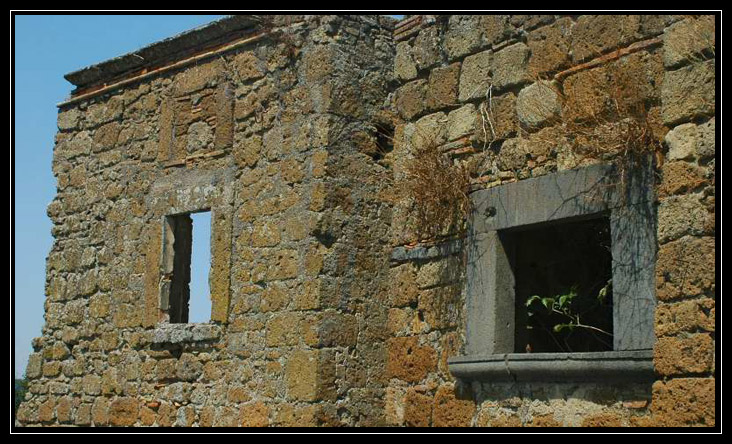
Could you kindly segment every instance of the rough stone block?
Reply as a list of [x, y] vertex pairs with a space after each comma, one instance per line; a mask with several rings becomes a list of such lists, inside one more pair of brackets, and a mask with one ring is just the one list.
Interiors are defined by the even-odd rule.
[[320, 317], [317, 328], [318, 336], [318, 346], [323, 347], [344, 347], [355, 346], [358, 338], [358, 321], [355, 316], [348, 314], [342, 314], [331, 312], [327, 312]]
[[481, 17], [474, 15], [451, 15], [448, 24], [448, 29], [445, 35], [444, 47], [449, 59], [453, 60], [471, 53], [480, 48], [482, 39], [482, 31], [480, 25]]
[[476, 406], [472, 399], [467, 399], [456, 396], [454, 384], [447, 384], [439, 387], [434, 399], [433, 414], [433, 425], [436, 427], [466, 427], [471, 425], [476, 410]]
[[130, 426], [136, 423], [137, 421], [139, 410], [139, 401], [134, 398], [118, 398], [111, 402], [109, 409], [109, 423], [114, 426]]
[[472, 104], [468, 104], [450, 112], [447, 117], [447, 140], [452, 141], [468, 135], [472, 135], [475, 129], [477, 114], [475, 106]]
[[640, 24], [640, 17], [636, 15], [585, 15], [578, 18], [572, 32], [572, 57], [575, 62], [579, 62], [599, 56], [609, 51], [620, 47], [633, 41], [638, 33]]
[[323, 350], [295, 350], [288, 358], [285, 371], [285, 377], [287, 384], [287, 395], [289, 399], [309, 402], [327, 399], [332, 399], [335, 394], [335, 362], [331, 352]]
[[413, 388], [409, 388], [404, 399], [403, 413], [404, 425], [411, 427], [429, 427], [431, 422], [433, 398], [431, 396], [418, 392]]
[[397, 378], [407, 382], [418, 382], [425, 378], [429, 372], [434, 371], [437, 363], [436, 352], [432, 347], [426, 346], [420, 346], [417, 337], [401, 337], [397, 338], [392, 338], [387, 341], [387, 346], [388, 354], [386, 371], [389, 378]]
[[656, 280], [657, 296], [659, 300], [667, 301], [684, 297], [691, 297], [713, 292], [715, 285], [715, 246], [714, 237], [694, 238], [688, 236], [663, 245], [659, 248], [656, 266]]
[[667, 133], [664, 140], [669, 149], [667, 158], [670, 160], [684, 160], [693, 159], [696, 155], [696, 149], [698, 133], [697, 125], [691, 123], [687, 123], [676, 127]]
[[654, 364], [657, 374], [664, 376], [675, 376], [689, 374], [697, 374], [708, 373], [712, 371], [714, 352], [714, 340], [707, 334], [690, 334], [689, 336], [665, 337], [658, 338], [654, 348]]
[[519, 123], [516, 110], [517, 96], [510, 92], [499, 96], [493, 96], [490, 102], [485, 101], [478, 106], [475, 126], [476, 128], [474, 140], [480, 144], [506, 139], [516, 135], [519, 129]]
[[499, 168], [504, 171], [512, 171], [519, 170], [527, 165], [529, 151], [524, 139], [514, 138], [505, 141], [501, 146], [500, 152], [500, 156], [497, 163]]
[[683, 332], [693, 332], [698, 331], [715, 332], [715, 301], [707, 298], [701, 298], [703, 299], [683, 301], [675, 303], [661, 304], [657, 308], [655, 318], [656, 325], [655, 329], [657, 336], [662, 336], [677, 335]]
[[664, 123], [670, 126], [704, 116], [713, 115], [715, 111], [715, 60], [710, 60], [683, 67], [673, 71], [666, 71], [661, 91], [662, 101], [662, 118]]
[[221, 59], [216, 58], [210, 61], [195, 65], [190, 68], [183, 71], [175, 77], [175, 91], [177, 96], [183, 96], [203, 89], [207, 87], [215, 86], [218, 82], [225, 69], [225, 65]]
[[672, 161], [664, 164], [662, 168], [662, 179], [658, 191], [660, 196], [667, 196], [685, 193], [692, 192], [707, 182], [703, 169], [693, 164], [683, 161]]
[[254, 51], [242, 51], [234, 56], [233, 65], [240, 80], [245, 82], [258, 79], [264, 76], [266, 72], [266, 64], [255, 55]]
[[426, 108], [426, 86], [427, 81], [423, 79], [419, 79], [406, 84], [397, 90], [396, 95], [396, 108], [399, 114], [405, 119], [410, 120], [414, 117], [424, 112]]
[[450, 66], [434, 68], [430, 74], [427, 89], [427, 105], [429, 109], [435, 110], [454, 105], [457, 103], [458, 91], [458, 86], [460, 71], [460, 63], [455, 63]]
[[535, 30], [529, 33], [527, 42], [528, 46], [531, 51], [531, 57], [529, 61], [529, 73], [532, 77], [536, 77], [561, 70], [567, 68], [571, 62], [570, 54], [571, 42], [571, 30], [574, 22], [569, 18], [561, 18], [552, 24]]
[[249, 404], [245, 404], [240, 407], [240, 425], [243, 427], [267, 427], [269, 424], [269, 414], [270, 410], [268, 406], [261, 401], [260, 401]]
[[459, 100], [463, 102], [478, 98], [485, 98], [488, 94], [488, 90], [492, 82], [492, 53], [490, 50], [466, 57], [462, 65], [459, 83]]
[[482, 29], [482, 42], [483, 46], [495, 45], [505, 40], [510, 37], [512, 29], [510, 21], [511, 16], [507, 15], [488, 14], [481, 16], [480, 25]]
[[702, 425], [711, 427], [715, 425], [715, 378], [679, 378], [666, 381], [658, 381], [653, 384], [653, 399], [651, 405], [651, 412], [657, 425], [662, 426], [677, 426]]
[[389, 283], [390, 293], [390, 304], [395, 307], [401, 307], [410, 305], [416, 303], [419, 291], [416, 282], [416, 269], [412, 263], [406, 263], [390, 269]]
[[447, 126], [448, 120], [444, 112], [438, 112], [422, 117], [415, 123], [413, 135], [409, 140], [409, 147], [416, 151], [429, 147], [433, 147], [443, 145], [447, 140]]
[[431, 329], [442, 330], [448, 328], [453, 328], [458, 325], [459, 311], [461, 303], [460, 292], [460, 288], [456, 286], [449, 286], [445, 287], [439, 287], [424, 291], [420, 294], [418, 309], [423, 314], [424, 322], [428, 324]]
[[677, 66], [687, 61], [693, 62], [703, 60], [714, 52], [716, 38], [715, 33], [715, 17], [710, 15], [695, 17], [690, 17], [675, 23], [665, 29], [663, 39], [663, 57], [664, 65], [669, 68]]
[[516, 103], [516, 110], [518, 118], [522, 125], [529, 129], [537, 129], [543, 126], [552, 124], [560, 117], [562, 109], [561, 99], [560, 95], [553, 85], [548, 82], [540, 81], [522, 89], [519, 93]]
[[675, 196], [662, 199], [658, 209], [658, 238], [659, 242], [666, 242], [677, 239], [685, 235], [693, 235], [697, 236], [706, 235], [713, 235], [715, 227], [714, 213], [710, 213], [705, 204], [702, 200], [702, 196], [697, 194], [689, 194], [691, 195]]
[[441, 61], [440, 40], [439, 30], [436, 27], [432, 26], [421, 30], [413, 42], [412, 53], [412, 57], [419, 70], [427, 69], [436, 65]]
[[417, 66], [413, 58], [411, 45], [407, 42], [401, 42], [396, 45], [396, 53], [394, 61], [394, 72], [396, 77], [400, 80], [411, 80], [417, 77]]
[[494, 86], [500, 90], [516, 85], [527, 82], [531, 80], [528, 69], [530, 51], [527, 45], [523, 43], [517, 43], [495, 53], [494, 57], [493, 82]]

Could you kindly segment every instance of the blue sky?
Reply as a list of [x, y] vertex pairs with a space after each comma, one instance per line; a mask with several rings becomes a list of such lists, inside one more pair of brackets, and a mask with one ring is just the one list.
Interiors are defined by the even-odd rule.
[[[31, 348], [31, 339], [42, 334], [45, 273], [45, 259], [52, 245], [51, 224], [46, 214], [46, 207], [55, 194], [55, 180], [51, 172], [53, 142], [56, 131], [57, 109], [55, 105], [68, 96], [73, 86], [62, 77], [66, 73], [134, 50], [145, 45], [222, 17], [218, 15], [134, 16], [96, 16], [92, 15], [28, 16], [17, 15], [15, 19], [15, 111], [14, 183], [15, 273], [15, 375], [19, 378], [23, 374]], [[207, 245], [208, 227], [198, 229], [202, 224], [194, 221], [194, 270], [207, 270], [208, 258], [206, 248], [197, 245]], [[204, 320], [211, 308], [204, 303], [192, 304], [192, 320]], [[199, 276], [191, 285], [191, 293], [198, 295], [206, 291], [206, 279]]]

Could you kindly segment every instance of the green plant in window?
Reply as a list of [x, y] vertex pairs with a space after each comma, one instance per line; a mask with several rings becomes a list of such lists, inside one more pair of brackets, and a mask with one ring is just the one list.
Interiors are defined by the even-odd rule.
[[[542, 315], [545, 320], [551, 320], [551, 325], [543, 325], [550, 329], [550, 334], [566, 333], [570, 334], [577, 329], [585, 329], [606, 337], [612, 337], [612, 334], [596, 326], [583, 322], [582, 317], [583, 313], [579, 310], [578, 295], [578, 289], [575, 284], [566, 293], [545, 297], [534, 295], [530, 296], [525, 303], [530, 318]], [[600, 289], [595, 297], [594, 305], [604, 304], [608, 295], [611, 291], [611, 279]], [[531, 322], [526, 327], [532, 329]], [[565, 341], [566, 348], [569, 349], [569, 347]]]

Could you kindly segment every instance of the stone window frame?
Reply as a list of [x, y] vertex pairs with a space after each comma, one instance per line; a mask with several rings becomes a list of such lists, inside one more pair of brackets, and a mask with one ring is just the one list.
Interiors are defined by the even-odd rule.
[[[604, 381], [618, 379], [649, 380], [653, 378], [652, 350], [655, 339], [654, 328], [655, 304], [656, 214], [652, 160], [622, 170], [610, 164], [598, 164], [519, 181], [471, 193], [473, 211], [470, 218], [467, 244], [466, 305], [466, 338], [465, 355], [451, 358], [448, 362], [451, 373], [459, 379], [494, 381]], [[514, 353], [515, 325], [515, 297], [510, 252], [505, 249], [501, 239], [501, 231], [541, 223], [594, 217], [609, 214], [611, 237], [613, 292], [613, 350], [604, 352], [564, 353]]]
[[[156, 329], [188, 331], [193, 326], [202, 326], [227, 323], [230, 308], [231, 290], [230, 286], [232, 225], [233, 217], [233, 187], [235, 180], [235, 172], [233, 168], [212, 170], [182, 169], [160, 179], [154, 183], [148, 201], [155, 214], [153, 219], [161, 231], [158, 267], [147, 272], [154, 273], [158, 286]], [[170, 323], [168, 315], [170, 286], [166, 284], [171, 260], [173, 256], [172, 245], [166, 232], [170, 229], [169, 221], [172, 216], [211, 211], [211, 265], [209, 277], [211, 298], [211, 316], [209, 322], [199, 323]]]

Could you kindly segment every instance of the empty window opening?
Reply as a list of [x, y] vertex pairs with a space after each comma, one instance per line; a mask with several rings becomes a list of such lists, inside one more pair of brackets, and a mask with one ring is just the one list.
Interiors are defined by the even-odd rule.
[[589, 352], [613, 350], [612, 263], [610, 224], [608, 215], [589, 219], [572, 219], [499, 232], [501, 240], [509, 255], [515, 279], [515, 352]]
[[211, 232], [211, 211], [196, 213], [191, 215], [193, 222], [193, 240], [191, 258], [191, 274], [189, 308], [189, 322], [206, 322], [210, 321], [211, 315], [211, 302], [209, 282], [209, 275], [211, 260], [211, 250], [210, 246]]
[[210, 257], [211, 215], [210, 211], [194, 213], [188, 213], [166, 217], [166, 228], [167, 244], [173, 248], [166, 255], [168, 262], [167, 270], [169, 283], [168, 304], [168, 318], [170, 323], [209, 322], [211, 313], [211, 304], [209, 284]]

